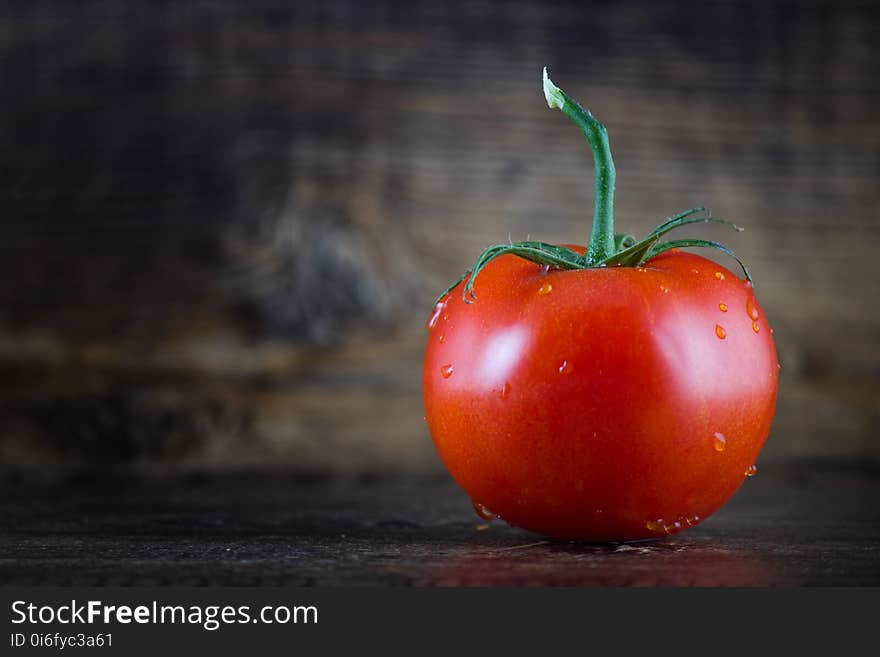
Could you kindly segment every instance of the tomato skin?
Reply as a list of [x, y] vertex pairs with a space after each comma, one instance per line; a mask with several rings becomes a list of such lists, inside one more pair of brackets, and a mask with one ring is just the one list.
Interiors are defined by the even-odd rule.
[[639, 268], [617, 267], [576, 270], [548, 270], [513, 255], [503, 255], [490, 262], [475, 281], [476, 302], [464, 304], [461, 283], [440, 302], [431, 318], [423, 372], [423, 392], [427, 423], [440, 457], [455, 480], [473, 500], [511, 524], [557, 539], [604, 542], [642, 539], [672, 534], [706, 519], [733, 495], [755, 462], [769, 432], [777, 397], [778, 365], [771, 330], [750, 285], [713, 261], [685, 252], [669, 250]]

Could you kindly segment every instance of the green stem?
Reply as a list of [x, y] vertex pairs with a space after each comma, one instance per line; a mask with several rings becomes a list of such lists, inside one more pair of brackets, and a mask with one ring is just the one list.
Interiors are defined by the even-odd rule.
[[592, 229], [586, 253], [586, 265], [591, 266], [615, 254], [615, 243], [613, 209], [613, 200], [615, 181], [615, 172], [606, 128], [586, 110], [564, 92], [553, 84], [549, 78], [545, 67], [543, 73], [543, 86], [546, 99], [549, 107], [559, 109], [582, 130], [593, 152], [595, 169], [595, 202]]
[[729, 222], [703, 214], [704, 208], [693, 208], [670, 217], [643, 239], [638, 241], [631, 235], [614, 233], [613, 202], [615, 179], [615, 170], [605, 127], [580, 105], [552, 83], [544, 67], [543, 76], [543, 87], [548, 106], [559, 109], [582, 130], [593, 152], [595, 169], [595, 204], [592, 228], [586, 252], [583, 256], [571, 249], [541, 242], [528, 241], [493, 245], [484, 250], [473, 267], [444, 292], [441, 299], [464, 281], [461, 294], [465, 303], [472, 303], [476, 298], [474, 283], [481, 271], [497, 258], [506, 255], [514, 255], [537, 264], [563, 270], [579, 270], [597, 267], [639, 267], [656, 255], [673, 248], [709, 247], [721, 250], [736, 259], [742, 267], [747, 279], [751, 280], [748, 270], [739, 258], [725, 246], [704, 240], [689, 239], [660, 242], [661, 238], [670, 231], [685, 225], [707, 222], [726, 224], [737, 230], [742, 230]]

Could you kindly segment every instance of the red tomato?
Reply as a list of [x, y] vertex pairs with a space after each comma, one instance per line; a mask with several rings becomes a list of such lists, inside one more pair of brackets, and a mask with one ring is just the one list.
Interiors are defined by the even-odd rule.
[[476, 302], [464, 303], [461, 283], [438, 303], [428, 323], [429, 335], [422, 376], [426, 417], [436, 448], [449, 471], [483, 515], [495, 514], [510, 524], [563, 540], [618, 541], [664, 536], [699, 523], [723, 505], [750, 473], [769, 431], [777, 397], [778, 365], [771, 330], [749, 283], [709, 259], [673, 249], [653, 258], [640, 267], [610, 267], [569, 270], [549, 269], [510, 254], [493, 259], [475, 282]]

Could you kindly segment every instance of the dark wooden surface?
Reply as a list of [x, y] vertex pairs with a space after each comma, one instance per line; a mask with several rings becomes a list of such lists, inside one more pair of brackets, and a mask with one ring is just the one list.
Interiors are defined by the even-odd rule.
[[496, 520], [486, 529], [463, 494], [446, 478], [373, 479], [360, 481], [226, 480], [147, 485], [109, 483], [35, 489], [9, 489], [0, 498], [0, 582], [7, 584], [162, 585], [437, 586], [880, 586], [880, 473], [858, 469], [834, 469], [805, 463], [796, 468], [764, 472], [746, 482], [729, 504], [698, 527], [664, 540], [623, 545], [589, 545], [549, 542]]
[[880, 4], [869, 0], [789, 0], [521, 2], [186, 0], [38, 0], [2, 3], [0, 14], [0, 477], [52, 478], [91, 473], [133, 476], [241, 470], [438, 473], [440, 467], [422, 422], [419, 369], [431, 300], [490, 243], [529, 236], [546, 241], [584, 241], [592, 202], [590, 154], [573, 126], [544, 104], [540, 68], [548, 64], [557, 83], [594, 110], [609, 128], [618, 171], [617, 218], [620, 229], [642, 235], [664, 216], [701, 203], [747, 228], [741, 235], [710, 228], [696, 235], [725, 241], [749, 263], [777, 342], [782, 367], [778, 414], [761, 463], [799, 458], [880, 463], [880, 285], [880, 82]]

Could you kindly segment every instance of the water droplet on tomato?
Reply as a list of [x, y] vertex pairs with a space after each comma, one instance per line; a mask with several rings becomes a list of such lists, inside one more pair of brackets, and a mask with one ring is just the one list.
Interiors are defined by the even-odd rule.
[[431, 316], [426, 324], [426, 328], [430, 330], [435, 326], [441, 314], [446, 306], [446, 301], [439, 301], [436, 305]]
[[497, 517], [495, 514], [484, 505], [478, 502], [472, 501], [472, 505], [475, 512], [481, 519], [489, 521]]
[[681, 523], [677, 521], [672, 523], [668, 523], [663, 526], [663, 529], [667, 535], [672, 535], [680, 531], [681, 527]]
[[746, 469], [744, 473], [746, 477], [752, 477], [756, 475], [757, 471], [757, 466], [753, 464]]
[[714, 432], [713, 437], [714, 449], [719, 452], [723, 452], [726, 448], [726, 438], [723, 434], [719, 432]]
[[573, 370], [573, 364], [565, 359], [560, 365], [558, 369], [560, 374], [570, 374]]
[[757, 321], [753, 321], [752, 326], [753, 331], [756, 333], [757, 333], [761, 330]]
[[501, 387], [499, 395], [502, 400], [507, 398], [509, 394], [511, 387], [509, 383], [505, 382]]
[[665, 285], [661, 284], [659, 287], [659, 288], [664, 294], [669, 292], [669, 287]]
[[650, 531], [655, 532], [659, 532], [664, 530], [664, 522], [661, 518], [656, 520], [650, 520], [646, 522], [646, 528]]
[[697, 269], [695, 268], [691, 270], [694, 274], [698, 274], [701, 272]]
[[724, 328], [720, 325], [716, 323], [715, 330], [716, 336], [720, 339], [725, 339], [726, 337], [726, 332]]
[[439, 344], [440, 343], [443, 343], [445, 339], [445, 334], [441, 334], [438, 339]]
[[542, 274], [546, 274], [549, 272], [550, 266], [551, 265], [545, 264], [543, 265], [539, 265], [541, 275]]
[[754, 321], [757, 321], [759, 317], [759, 314], [756, 306], [753, 297], [749, 297], [746, 304], [746, 308], [748, 316]]
[[545, 283], [539, 288], [538, 293], [540, 295], [546, 295], [551, 293], [553, 288], [551, 283]]
[[444, 313], [442, 317], [443, 321], [448, 321], [449, 317], [449, 315]]
[[714, 275], [716, 279], [721, 280], [725, 280], [725, 276], [722, 272], [718, 271], [716, 271]]
[[719, 307], [720, 311], [725, 312], [729, 311], [728, 310], [728, 306], [724, 303], [719, 303]]
[[447, 364], [440, 367], [441, 374], [444, 379], [448, 379], [453, 373], [454, 369], [452, 364]]

